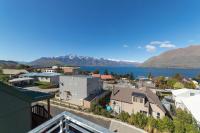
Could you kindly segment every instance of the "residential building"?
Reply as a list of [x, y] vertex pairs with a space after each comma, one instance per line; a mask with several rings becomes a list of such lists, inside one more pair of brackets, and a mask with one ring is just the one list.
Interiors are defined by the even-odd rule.
[[183, 99], [184, 99], [188, 98], [192, 96], [199, 95], [200, 94], [200, 90], [190, 89], [185, 89], [187, 88], [184, 89], [172, 90], [172, 97], [175, 103], [176, 108], [180, 108], [183, 109], [186, 107], [183, 105], [183, 101], [182, 103]]
[[55, 69], [47, 68], [48, 69], [44, 69], [43, 72], [50, 73], [56, 73], [56, 70]]
[[60, 67], [63, 71], [65, 74], [71, 74], [69, 75], [74, 74], [78, 74], [80, 67]]
[[199, 94], [185, 98], [182, 99], [183, 109], [189, 112], [193, 117], [196, 121], [199, 127], [200, 127], [200, 112], [199, 114], [200, 110], [199, 106], [200, 104], [200, 94]]
[[28, 73], [28, 71], [24, 69], [2, 69], [2, 73], [6, 75], [7, 75], [11, 76], [9, 77], [17, 75], [22, 74]]
[[59, 78], [60, 74], [58, 73], [48, 73], [45, 72], [41, 73], [29, 73], [20, 75], [20, 77], [26, 77], [33, 78], [37, 81], [46, 82], [56, 85], [59, 85]]
[[152, 116], [155, 118], [161, 118], [165, 116], [166, 112], [161, 103], [157, 95], [152, 92], [151, 91], [151, 90], [145, 87], [139, 89], [127, 88], [114, 88], [112, 92], [110, 106], [111, 104], [112, 109], [117, 113], [121, 113], [123, 111], [127, 112], [130, 114], [134, 113], [135, 114], [139, 112], [142, 113], [146, 114], [148, 116]]
[[93, 77], [100, 78], [103, 80], [107, 81], [112, 80], [114, 80], [114, 77], [111, 75], [106, 75], [96, 74], [92, 74]]
[[[51, 118], [50, 113], [50, 101], [49, 99], [54, 97], [54, 95], [45, 93], [31, 91], [20, 88], [17, 88], [0, 82], [0, 103], [1, 107], [0, 114], [0, 132], [3, 133], [24, 133], [29, 131], [33, 128], [44, 122], [50, 118]], [[42, 100], [47, 100], [47, 110], [43, 107], [32, 103], [35, 103], [39, 101], [44, 101]]]
[[14, 86], [23, 87], [27, 85], [30, 85], [34, 83], [34, 78], [25, 77], [23, 78], [16, 78], [9, 80], [9, 83]]
[[90, 96], [95, 96], [102, 92], [102, 82], [99, 78], [95, 78], [91, 76], [77, 75], [74, 75], [70, 76], [60, 76], [60, 89], [59, 87], [60, 93], [60, 98], [63, 100], [71, 101], [72, 102], [74, 101], [76, 104], [83, 105], [83, 103], [84, 99]]

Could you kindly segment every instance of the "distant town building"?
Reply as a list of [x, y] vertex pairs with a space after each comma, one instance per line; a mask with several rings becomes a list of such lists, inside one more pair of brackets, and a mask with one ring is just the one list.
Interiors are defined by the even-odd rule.
[[[0, 120], [0, 132], [3, 133], [24, 133], [29, 131], [33, 128], [44, 122], [50, 118], [50, 104], [49, 99], [54, 97], [54, 95], [45, 93], [30, 91], [19, 88], [16, 88], [12, 86], [10, 86], [0, 82], [0, 103], [1, 107]], [[42, 107], [35, 104], [33, 105], [31, 104], [40, 101], [44, 101], [42, 100], [47, 100], [48, 102], [47, 103], [48, 109], [46, 109]]]
[[2, 69], [2, 73], [6, 75], [7, 75], [11, 76], [9, 77], [17, 75], [22, 74], [28, 73], [28, 71], [24, 69]]
[[78, 74], [80, 68], [78, 67], [60, 67], [63, 71], [65, 74]]
[[56, 73], [56, 70], [55, 69], [47, 68], [43, 70], [43, 72], [50, 73]]
[[142, 113], [146, 114], [148, 116], [152, 116], [155, 118], [161, 118], [165, 116], [166, 112], [161, 103], [157, 95], [156, 95], [149, 89], [144, 87], [144, 88], [137, 89], [129, 88], [114, 88], [112, 93], [111, 98], [110, 104], [112, 108], [116, 113], [120, 113], [123, 111], [127, 112], [130, 114], [134, 113], [135, 114], [139, 112]]
[[60, 89], [59, 87], [60, 93], [60, 97], [63, 101], [64, 100], [70, 101], [75, 103], [74, 104], [84, 105], [83, 104], [84, 99], [85, 99], [89, 97], [94, 97], [101, 93], [102, 91], [102, 83], [100, 79], [99, 78], [95, 78], [91, 76], [78, 75], [74, 75], [72, 76], [60, 76]]
[[33, 78], [37, 81], [46, 82], [51, 83], [55, 85], [58, 85], [59, 83], [59, 78], [60, 74], [58, 73], [48, 73], [45, 72], [41, 73], [29, 73], [20, 75], [20, 77], [26, 77]]
[[114, 80], [114, 77], [111, 75], [106, 75], [96, 74], [92, 74], [93, 77], [100, 78], [103, 80], [107, 81], [112, 80]]

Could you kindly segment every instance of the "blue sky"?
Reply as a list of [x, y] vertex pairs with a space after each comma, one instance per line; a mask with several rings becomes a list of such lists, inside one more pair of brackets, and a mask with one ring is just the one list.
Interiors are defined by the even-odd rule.
[[0, 0], [0, 59], [8, 60], [29, 61], [36, 59], [43, 56], [62, 56], [70, 53], [80, 55], [99, 57], [122, 60], [140, 61], [141, 62], [164, 51], [175, 48], [184, 47], [195, 44], [196, 45], [200, 44], [200, 0], [16, 0]]

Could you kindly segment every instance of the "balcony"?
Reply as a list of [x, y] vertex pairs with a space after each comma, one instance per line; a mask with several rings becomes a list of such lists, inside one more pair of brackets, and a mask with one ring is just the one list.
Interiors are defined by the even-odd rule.
[[54, 117], [48, 121], [32, 130], [28, 133], [113, 133], [107, 129], [93, 123], [77, 116], [72, 114], [68, 112], [64, 112]]

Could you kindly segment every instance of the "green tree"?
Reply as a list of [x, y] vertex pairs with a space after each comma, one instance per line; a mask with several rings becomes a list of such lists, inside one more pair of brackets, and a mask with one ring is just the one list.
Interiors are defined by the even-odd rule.
[[142, 113], [137, 113], [134, 118], [134, 124], [138, 127], [144, 129], [144, 128], [147, 124], [147, 121], [148, 119], [146, 115]]
[[135, 80], [134, 74], [132, 73], [130, 73], [129, 81], [130, 80]]
[[195, 84], [192, 82], [185, 82], [184, 85], [185, 88], [194, 89], [196, 88]]
[[109, 71], [106, 69], [105, 68], [104, 74], [107, 75], [109, 74]]
[[158, 122], [158, 130], [162, 132], [166, 132], [170, 133], [174, 131], [174, 128], [173, 121], [169, 119], [169, 118], [165, 116], [163, 119], [159, 119]]
[[94, 71], [92, 72], [95, 74], [99, 74], [101, 72], [97, 69]]
[[184, 85], [180, 82], [176, 82], [174, 85], [175, 90], [176, 89], [180, 89], [184, 88]]
[[179, 81], [181, 81], [183, 78], [181, 74], [177, 73], [172, 77], [175, 79]]
[[174, 122], [173, 120], [175, 128], [175, 133], [199, 133], [196, 122], [193, 119], [191, 114], [187, 113], [187, 112], [180, 109], [177, 109], [176, 112], [176, 116], [174, 118]]
[[167, 80], [167, 87], [170, 88], [174, 88], [174, 86], [177, 81], [176, 79], [172, 78], [171, 78]]
[[8, 83], [9, 77], [8, 75], [0, 74], [0, 81], [5, 82], [3, 83]]
[[0, 74], [3, 74], [3, 72], [1, 68], [0, 70]]
[[149, 75], [148, 76], [147, 75], [148, 79], [152, 79], [153, 77], [151, 72], [147, 74]]

